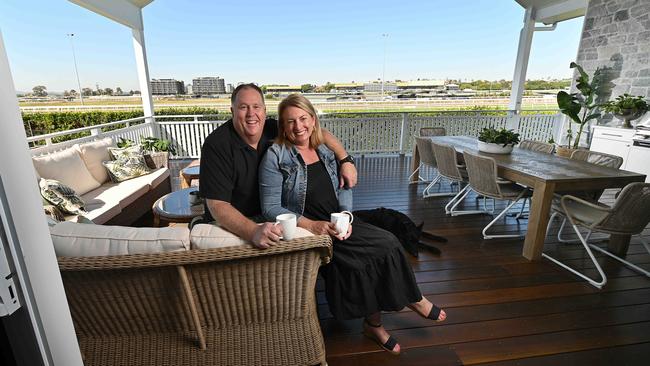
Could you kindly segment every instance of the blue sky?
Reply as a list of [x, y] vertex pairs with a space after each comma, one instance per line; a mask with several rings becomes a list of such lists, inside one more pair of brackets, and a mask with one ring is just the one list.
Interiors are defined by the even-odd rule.
[[[187, 82], [198, 76], [221, 76], [229, 83], [246, 82], [290, 84], [363, 81], [381, 79], [384, 57], [384, 39], [386, 43], [385, 80], [426, 78], [433, 79], [512, 79], [518, 39], [525, 11], [513, 0], [452, 0], [292, 1], [250, 1], [156, 0], [144, 9], [145, 34], [151, 78], [173, 78]], [[46, 85], [51, 92], [77, 88], [68, 33], [75, 33], [74, 42], [82, 87], [121, 87], [125, 90], [139, 89], [130, 30], [120, 25], [64, 0], [1, 0], [0, 5], [0, 24], [17, 90], [30, 90], [35, 85]], [[535, 32], [527, 78], [566, 78], [572, 75], [568, 65], [576, 57], [583, 17], [558, 24], [554, 32]]]

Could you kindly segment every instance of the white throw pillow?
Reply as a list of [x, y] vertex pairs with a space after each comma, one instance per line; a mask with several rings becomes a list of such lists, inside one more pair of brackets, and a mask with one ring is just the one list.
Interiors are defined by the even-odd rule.
[[62, 222], [49, 229], [57, 256], [102, 256], [185, 251], [189, 249], [189, 229], [182, 227], [152, 228], [139, 228], [85, 224], [69, 222]]
[[57, 152], [32, 158], [34, 166], [41, 178], [56, 180], [73, 189], [79, 196], [99, 187], [102, 184], [96, 180], [90, 172], [84, 163], [77, 147], [73, 147]]
[[109, 176], [106, 170], [102, 164], [103, 161], [111, 160], [111, 156], [108, 148], [114, 145], [112, 138], [107, 138], [78, 145], [81, 156], [88, 170], [97, 181], [103, 184], [109, 180]]
[[[213, 224], [197, 224], [192, 229], [190, 234], [191, 248], [194, 249], [203, 249], [220, 248], [241, 245], [245, 244], [252, 245], [251, 243], [220, 227]], [[313, 234], [307, 230], [299, 227], [296, 228], [295, 238], [313, 236]]]

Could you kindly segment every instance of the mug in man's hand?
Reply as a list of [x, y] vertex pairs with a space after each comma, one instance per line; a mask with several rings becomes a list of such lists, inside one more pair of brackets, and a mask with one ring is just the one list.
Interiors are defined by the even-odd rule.
[[275, 225], [280, 224], [282, 228], [283, 234], [281, 239], [286, 240], [292, 240], [295, 236], [296, 229], [297, 223], [296, 215], [289, 213], [287, 214], [283, 214], [276, 216], [276, 220]]
[[339, 235], [345, 235], [347, 232], [351, 223], [353, 222], [353, 216], [351, 212], [347, 211], [342, 211], [339, 213], [332, 213], [330, 217], [330, 222], [335, 224], [336, 230]]

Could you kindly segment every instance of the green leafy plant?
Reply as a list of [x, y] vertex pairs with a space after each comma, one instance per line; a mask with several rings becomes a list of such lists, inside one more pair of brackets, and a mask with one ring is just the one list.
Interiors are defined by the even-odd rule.
[[173, 154], [175, 153], [175, 151], [169, 140], [160, 139], [155, 137], [146, 137], [140, 140], [140, 144], [143, 151], [150, 152], [169, 152]]
[[120, 137], [120, 141], [118, 141], [116, 145], [117, 145], [118, 148], [127, 148], [135, 145], [134, 141]]
[[619, 96], [613, 100], [607, 102], [602, 105], [604, 111], [607, 112], [622, 115], [634, 114], [647, 112], [650, 108], [643, 96], [633, 96], [626, 93]]
[[[576, 68], [580, 74], [576, 80], [576, 87], [580, 93], [568, 93], [564, 91], [557, 92], [557, 101], [560, 111], [564, 114], [568, 116], [571, 120], [579, 125], [572, 148], [577, 149], [580, 141], [580, 137], [586, 123], [601, 116], [601, 114], [596, 111], [599, 106], [595, 101], [599, 90], [602, 77], [600, 68], [596, 70], [591, 81], [582, 67], [574, 62], [571, 62], [570, 68]], [[567, 133], [568, 146], [572, 146], [573, 131], [570, 123]]]
[[518, 144], [520, 141], [520, 135], [512, 130], [506, 130], [505, 128], [497, 129], [492, 127], [488, 128], [485, 128], [479, 133], [478, 140], [483, 142], [499, 144], [504, 146]]

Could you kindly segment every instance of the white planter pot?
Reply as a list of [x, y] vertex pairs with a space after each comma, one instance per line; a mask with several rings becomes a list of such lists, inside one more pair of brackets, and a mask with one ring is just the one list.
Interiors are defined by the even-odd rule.
[[514, 144], [506, 145], [505, 147], [501, 144], [489, 143], [478, 141], [478, 150], [482, 152], [488, 153], [499, 154], [508, 154], [512, 152]]

